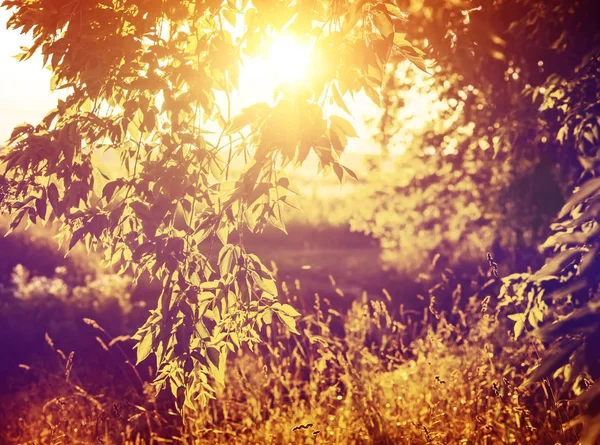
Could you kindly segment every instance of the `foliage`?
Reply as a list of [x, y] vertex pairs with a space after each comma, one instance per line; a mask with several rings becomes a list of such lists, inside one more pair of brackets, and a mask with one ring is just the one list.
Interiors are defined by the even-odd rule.
[[[366, 195], [371, 201], [371, 207], [358, 212], [354, 226], [380, 237], [396, 263], [406, 264], [397, 257], [410, 257], [419, 264], [437, 252], [456, 260], [472, 255], [474, 245], [480, 259], [490, 249], [504, 264], [510, 263], [520, 270], [537, 263], [534, 247], [547, 236], [550, 221], [584, 170], [577, 158], [585, 157], [585, 164], [591, 166], [596, 152], [593, 148], [593, 129], [596, 124], [597, 69], [598, 33], [589, 13], [598, 9], [594, 1], [544, 2], [532, 0], [463, 3], [443, 0], [399, 3], [410, 14], [409, 31], [427, 42], [434, 76], [423, 79], [422, 100], [413, 94], [415, 78], [423, 77], [399, 63], [390, 71], [384, 100], [386, 110], [380, 122], [378, 139], [384, 151], [392, 153], [404, 152], [392, 172], [376, 165]], [[578, 129], [578, 143], [563, 143], [567, 132]]]
[[599, 241], [598, 234], [597, 209], [600, 187], [600, 179], [594, 178], [585, 182], [566, 203], [553, 226], [554, 232], [542, 246], [554, 255], [545, 265], [534, 273], [510, 276], [505, 279], [506, 284], [501, 295], [504, 299], [504, 304], [523, 302], [526, 295], [526, 304], [517, 306], [521, 309], [510, 317], [516, 322], [514, 328], [516, 338], [528, 325], [535, 329], [534, 335], [550, 348], [539, 366], [534, 370], [529, 378], [530, 383], [551, 376], [563, 375], [567, 386], [571, 387], [576, 397], [574, 402], [582, 405], [582, 414], [571, 425], [583, 422], [585, 427], [582, 436], [583, 443], [595, 444], [600, 436], [599, 422], [597, 406], [600, 401], [598, 390], [598, 379], [600, 375], [600, 357], [597, 346], [600, 336], [600, 303], [598, 299], [598, 285], [600, 281], [598, 258]]
[[[8, 26], [23, 33], [33, 32], [33, 45], [20, 56], [25, 60], [38, 50], [53, 73], [53, 88], [65, 90], [68, 96], [37, 125], [24, 124], [14, 129], [2, 159], [6, 175], [0, 180], [2, 209], [12, 214], [11, 228], [16, 228], [22, 220], [59, 222], [61, 240], [71, 248], [80, 241], [89, 249], [103, 249], [107, 265], [120, 265], [120, 271], [153, 278], [163, 285], [158, 304], [136, 335], [139, 363], [155, 352], [157, 369], [156, 388], [170, 387], [181, 411], [184, 405], [192, 409], [213, 397], [215, 381], [223, 384], [227, 353], [259, 342], [258, 330], [275, 316], [295, 333], [297, 310], [277, 302], [277, 284], [260, 259], [243, 248], [243, 228], [259, 233], [269, 223], [285, 231], [281, 206], [290, 204], [293, 187], [280, 170], [289, 163], [301, 164], [312, 150], [318, 156], [321, 168], [332, 168], [338, 178], [355, 175], [338, 162], [349, 137], [357, 137], [351, 123], [339, 115], [325, 116], [321, 105], [328, 99], [345, 110], [343, 95], [363, 91], [377, 103], [384, 67], [393, 50], [421, 66], [421, 55], [405, 38], [402, 12], [392, 3], [364, 1], [270, 2], [226, 1], [194, 2], [182, 0], [155, 3], [142, 0], [75, 2], [4, 0], [3, 5], [14, 12]], [[258, 103], [231, 117], [231, 92], [236, 88], [244, 59], [262, 54], [272, 40], [287, 32], [312, 45], [310, 74], [302, 85], [279, 85], [274, 104]], [[98, 157], [104, 152], [114, 153], [121, 161], [120, 172], [103, 172]], [[233, 166], [243, 164], [243, 170], [236, 174]], [[210, 262], [218, 250], [216, 268]]]

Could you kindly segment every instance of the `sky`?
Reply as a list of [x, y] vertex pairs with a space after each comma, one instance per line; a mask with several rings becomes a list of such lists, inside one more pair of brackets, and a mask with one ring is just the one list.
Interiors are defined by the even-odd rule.
[[20, 52], [20, 47], [30, 45], [31, 39], [16, 32], [6, 30], [6, 23], [10, 15], [5, 9], [0, 9], [0, 146], [6, 141], [11, 134], [12, 128], [24, 122], [38, 122], [44, 117], [46, 113], [56, 106], [56, 99], [50, 92], [50, 82], [51, 72], [42, 68], [42, 60], [41, 56], [35, 56], [27, 61], [19, 62], [13, 57]]

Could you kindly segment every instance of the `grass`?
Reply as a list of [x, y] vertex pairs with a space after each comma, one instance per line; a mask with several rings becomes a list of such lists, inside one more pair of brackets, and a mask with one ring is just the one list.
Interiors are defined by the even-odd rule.
[[[283, 280], [281, 298], [299, 306], [303, 315], [299, 324], [300, 336], [292, 335], [277, 324], [263, 328], [265, 343], [254, 350], [243, 350], [229, 362], [225, 388], [206, 406], [187, 411], [185, 425], [173, 410], [173, 401], [165, 394], [155, 395], [147, 382], [154, 372], [145, 361], [135, 373], [129, 363], [131, 342], [101, 325], [79, 320], [62, 321], [77, 324], [75, 342], [57, 328], [45, 339], [44, 354], [34, 354], [30, 363], [13, 370], [12, 385], [1, 397], [0, 421], [4, 426], [4, 444], [133, 444], [168, 443], [202, 444], [223, 443], [248, 444], [494, 444], [498, 443], [577, 444], [577, 434], [560, 426], [575, 413], [555, 399], [560, 381], [531, 387], [521, 387], [529, 369], [535, 365], [538, 346], [532, 340], [513, 342], [505, 318], [497, 315], [477, 290], [490, 278], [482, 274], [469, 286], [454, 282], [447, 271], [440, 274], [427, 298], [429, 305], [422, 310], [409, 309], [388, 293], [364, 293], [353, 299], [331, 278], [328, 290], [310, 296], [300, 280]], [[119, 290], [115, 287], [110, 291], [91, 293], [91, 305], [86, 312], [106, 321], [102, 302]], [[113, 306], [112, 329], [128, 330], [127, 311], [119, 312], [123, 324], [115, 323]], [[431, 296], [441, 299], [448, 295], [454, 303], [444, 311]], [[13, 294], [28, 287], [35, 277], [12, 286]], [[348, 298], [348, 311], [339, 311], [339, 301]], [[69, 299], [54, 304], [72, 305]], [[23, 304], [22, 300], [12, 302], [13, 307]]]

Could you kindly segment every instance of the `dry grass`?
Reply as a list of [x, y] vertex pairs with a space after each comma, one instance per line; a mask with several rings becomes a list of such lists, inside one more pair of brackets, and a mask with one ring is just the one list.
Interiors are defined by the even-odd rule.
[[[85, 359], [70, 360], [67, 353], [57, 351], [62, 345], [49, 341], [56, 365], [45, 362], [30, 369], [21, 369], [28, 377], [2, 398], [3, 444], [133, 444], [168, 443], [202, 444], [223, 443], [248, 444], [500, 444], [574, 444], [578, 441], [574, 431], [563, 431], [561, 424], [574, 414], [556, 400], [557, 388], [541, 385], [531, 388], [520, 388], [528, 370], [536, 363], [538, 346], [530, 340], [512, 341], [504, 316], [499, 318], [478, 294], [466, 298], [459, 285], [446, 288], [456, 304], [447, 311], [438, 310], [433, 299], [423, 313], [404, 310], [386, 292], [376, 298], [363, 294], [345, 315], [337, 312], [329, 299], [315, 295], [312, 308], [304, 308], [299, 337], [291, 334], [278, 325], [267, 326], [262, 333], [265, 343], [252, 351], [244, 350], [231, 360], [225, 389], [205, 407], [186, 412], [186, 424], [182, 425], [166, 394], [156, 398], [149, 385], [137, 380], [117, 347], [129, 348], [130, 343], [112, 342], [106, 336], [95, 353], [118, 365], [112, 375], [96, 375], [86, 367]], [[297, 303], [300, 297], [299, 283], [283, 284], [284, 299]], [[337, 293], [332, 279], [331, 297]]]

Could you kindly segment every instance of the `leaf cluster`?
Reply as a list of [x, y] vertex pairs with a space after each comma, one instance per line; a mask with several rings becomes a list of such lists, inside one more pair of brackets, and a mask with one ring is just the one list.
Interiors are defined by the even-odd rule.
[[[154, 352], [157, 366], [156, 388], [169, 387], [181, 411], [214, 396], [214, 382], [223, 384], [227, 354], [260, 341], [259, 328], [272, 322], [274, 313], [293, 333], [298, 312], [288, 305], [278, 304], [276, 280], [258, 257], [246, 251], [243, 241], [244, 229], [259, 234], [269, 223], [285, 232], [283, 206], [294, 206], [294, 187], [281, 171], [287, 164], [301, 164], [311, 151], [317, 155], [321, 169], [331, 168], [340, 179], [357, 176], [339, 162], [349, 138], [358, 137], [350, 121], [338, 115], [324, 116], [323, 105], [328, 100], [347, 112], [343, 96], [363, 91], [378, 103], [385, 64], [395, 50], [420, 65], [421, 53], [403, 38], [403, 14], [393, 3], [365, 1], [206, 1], [171, 0], [159, 3], [142, 0], [109, 1], [4, 0], [2, 6], [12, 11], [8, 28], [33, 35], [33, 44], [19, 56], [23, 61], [38, 51], [53, 73], [52, 88], [66, 91], [66, 97], [36, 125], [24, 124], [15, 128], [2, 155], [1, 208], [11, 215], [11, 230], [23, 221], [59, 224], [59, 239], [70, 249], [79, 242], [104, 254], [106, 264], [138, 279], [143, 276], [159, 282], [163, 289], [157, 305], [135, 336], [139, 363]], [[260, 102], [232, 117], [231, 94], [237, 87], [244, 60], [262, 54], [272, 40], [288, 32], [311, 46], [310, 76], [300, 85], [277, 87], [274, 103]], [[118, 167], [103, 164], [104, 157], [118, 158]]]

